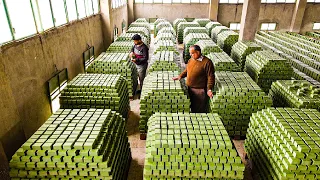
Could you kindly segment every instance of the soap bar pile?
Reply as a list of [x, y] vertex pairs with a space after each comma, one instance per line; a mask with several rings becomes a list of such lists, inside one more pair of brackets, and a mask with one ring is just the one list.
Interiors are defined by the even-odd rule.
[[214, 65], [215, 71], [231, 71], [236, 72], [241, 71], [240, 67], [224, 52], [219, 52], [215, 53], [211, 53], [206, 56], [212, 61]]

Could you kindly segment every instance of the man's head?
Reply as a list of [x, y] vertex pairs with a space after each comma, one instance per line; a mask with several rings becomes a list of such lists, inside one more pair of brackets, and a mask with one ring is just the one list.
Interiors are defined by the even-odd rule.
[[190, 56], [194, 59], [199, 59], [197, 58], [201, 57], [201, 48], [197, 45], [194, 45], [190, 46], [189, 50]]
[[138, 45], [142, 43], [141, 38], [142, 37], [138, 34], [136, 34], [132, 37], [132, 41], [133, 40], [135, 45]]

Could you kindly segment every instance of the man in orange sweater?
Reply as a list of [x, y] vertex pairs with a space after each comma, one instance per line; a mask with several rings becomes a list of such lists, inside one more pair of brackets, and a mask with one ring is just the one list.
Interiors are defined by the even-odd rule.
[[177, 77], [174, 77], [173, 80], [179, 80], [183, 78], [187, 77], [186, 83], [188, 87], [188, 90], [191, 102], [191, 111], [194, 113], [204, 113], [208, 111], [208, 105], [209, 101], [208, 97], [212, 98], [213, 96], [212, 89], [215, 83], [215, 79], [214, 72], [215, 72], [213, 64], [211, 60], [201, 54], [201, 49], [198, 45], [194, 45], [190, 47], [189, 51], [191, 58], [188, 62], [187, 68]]

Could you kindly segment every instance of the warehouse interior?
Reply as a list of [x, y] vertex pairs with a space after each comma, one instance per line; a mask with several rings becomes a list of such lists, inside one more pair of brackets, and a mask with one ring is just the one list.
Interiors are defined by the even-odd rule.
[[[133, 23], [144, 23], [150, 26], [149, 43], [149, 60], [153, 57], [158, 47], [155, 43], [157, 37], [155, 24], [160, 22], [172, 24], [163, 27], [173, 27], [174, 20], [185, 18], [185, 21], [208, 20], [212, 22], [216, 22], [237, 34], [237, 41], [251, 41], [285, 59], [295, 69], [294, 74], [286, 80], [304, 80], [312, 84], [312, 88], [319, 88], [320, 70], [317, 65], [320, 61], [320, 0], [164, 0], [32, 0], [22, 2], [18, 0], [0, 0], [0, 6], [0, 125], [0, 179], [10, 179], [10, 162], [17, 151], [58, 109], [55, 103], [59, 103], [59, 95], [70, 82], [79, 75], [87, 72], [87, 60], [92, 60], [92, 65], [103, 52], [111, 53], [107, 49], [131, 28]], [[139, 130], [140, 110], [140, 101], [144, 88], [140, 94], [130, 94], [130, 110], [126, 119], [126, 127], [132, 155], [130, 170], [117, 179], [148, 179], [144, 174], [144, 165], [148, 140], [143, 140]], [[245, 137], [232, 135], [233, 146], [237, 151], [246, 167], [244, 174], [244, 179], [259, 179], [258, 175], [251, 169], [253, 164], [248, 165], [249, 161], [245, 149]], [[314, 158], [303, 161], [304, 166], [317, 166], [315, 162], [320, 162], [318, 158], [320, 146], [319, 122], [314, 119], [312, 129], [315, 135], [308, 136], [317, 147], [312, 147], [308, 153], [315, 153]], [[185, 48], [191, 46], [177, 41], [178, 33], [175, 29], [174, 51], [178, 52], [178, 66], [184, 69], [186, 63], [184, 57]], [[318, 100], [319, 96], [313, 94], [311, 99], [304, 98], [310, 105], [296, 107], [291, 105], [274, 106], [277, 101], [273, 99], [273, 107], [304, 108], [314, 109], [320, 105]], [[307, 169], [301, 172], [304, 176], [294, 172], [292, 179], [318, 179], [320, 175], [315, 171]], [[199, 178], [192, 175], [186, 177], [195, 179], [212, 179], [212, 175], [206, 178], [198, 173]], [[54, 96], [49, 83], [58, 84], [58, 90], [54, 89]], [[280, 35], [291, 39], [281, 44]], [[273, 178], [277, 175], [283, 176], [278, 168], [275, 174], [271, 173]], [[284, 153], [293, 142], [283, 148]], [[268, 88], [265, 94], [271, 96]], [[250, 141], [247, 146], [251, 145], [256, 142]], [[151, 179], [160, 179], [160, 175]], [[287, 60], [294, 57], [295, 61]], [[39, 173], [35, 178], [41, 178]], [[269, 170], [272, 165], [268, 162]], [[227, 54], [231, 57], [231, 50]], [[48, 179], [53, 176], [44, 176]], [[292, 49], [289, 44], [294, 44]], [[57, 78], [59, 82], [53, 82]], [[18, 176], [23, 179], [24, 175]], [[208, 35], [212, 38], [209, 31]], [[292, 43], [296, 40], [297, 44]]]

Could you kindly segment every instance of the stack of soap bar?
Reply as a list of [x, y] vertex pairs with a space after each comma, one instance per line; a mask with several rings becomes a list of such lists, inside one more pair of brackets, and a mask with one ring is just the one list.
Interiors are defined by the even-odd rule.
[[205, 179], [209, 180], [214, 179], [244, 179], [244, 166], [231, 141], [218, 114], [171, 113], [156, 113], [149, 119], [148, 126], [149, 126], [146, 145], [146, 155], [144, 169], [144, 179], [148, 180], [155, 179]]
[[101, 58], [94, 59], [96, 60], [88, 67], [86, 71], [89, 73], [93, 73], [114, 74], [119, 74], [123, 77], [124, 77], [127, 82], [128, 90], [130, 95], [134, 95], [138, 82], [138, 78], [136, 66], [130, 61], [129, 54], [127, 53], [106, 53], [102, 56], [98, 56]]
[[211, 53], [206, 56], [212, 61], [214, 65], [215, 71], [230, 71], [237, 72], [241, 71], [240, 67], [224, 52], [219, 52], [215, 53]]
[[176, 44], [171, 40], [157, 40], [157, 42], [158, 43], [154, 44], [154, 51], [155, 53], [159, 51], [175, 51], [176, 53], [177, 54], [178, 54], [177, 47], [176, 49]]
[[196, 20], [195, 18], [193, 22], [197, 22], [201, 27], [205, 27], [210, 21], [211, 23], [211, 20], [206, 18], [196, 18]]
[[108, 46], [107, 52], [114, 53], [130, 53], [132, 49], [133, 45], [134, 47], [134, 43], [131, 39], [131, 41], [116, 41], [110, 44], [109, 48]]
[[217, 26], [223, 26], [218, 22], [214, 22], [210, 21], [212, 22], [207, 23], [205, 27], [206, 27], [207, 31], [207, 32], [210, 36], [211, 38], [211, 35], [212, 29], [216, 27]]
[[139, 18], [134, 22], [147, 23], [149, 22], [145, 19], [147, 18]]
[[238, 41], [239, 34], [233, 31], [225, 31], [218, 34], [218, 36], [217, 43], [222, 50], [223, 48], [223, 51], [230, 55], [231, 53], [232, 46]]
[[175, 41], [173, 42], [176, 42], [176, 32], [173, 27], [165, 27], [160, 30], [158, 32], [157, 36], [161, 35], [163, 33], [170, 33], [175, 37]]
[[214, 42], [217, 43], [218, 38], [218, 34], [224, 31], [230, 31], [230, 29], [228, 27], [224, 26], [217, 26], [213, 28], [211, 32], [211, 37]]
[[134, 22], [130, 24], [129, 28], [134, 27], [143, 27], [147, 28], [147, 29], [149, 32], [150, 35], [151, 29], [150, 24], [149, 23], [141, 22]]
[[124, 33], [120, 35], [119, 35], [115, 41], [132, 41], [132, 38], [135, 34], [139, 34], [140, 35], [143, 42], [148, 46], [150, 46], [150, 42], [148, 38], [146, 38], [148, 37], [140, 33]]
[[130, 165], [131, 154], [125, 127], [125, 120], [119, 114], [107, 109], [60, 109], [49, 118], [17, 151], [13, 156], [10, 162], [10, 176], [13, 180], [18, 179], [125, 179]]
[[158, 35], [159, 33], [158, 32], [163, 28], [168, 28], [172, 27], [171, 23], [167, 21], [163, 21], [165, 22], [161, 22], [157, 24], [155, 30], [154, 29], [154, 34]]
[[254, 52], [262, 49], [261, 46], [260, 46], [253, 42], [247, 41], [240, 41], [236, 43], [232, 46], [231, 54], [231, 58], [240, 66], [241, 66], [241, 70], [243, 70], [245, 65], [246, 57], [250, 54]]
[[320, 161], [318, 157], [320, 149], [320, 138], [319, 134], [320, 128], [320, 114], [317, 110], [311, 109], [274, 108], [268, 108], [253, 114], [251, 118], [250, 125], [245, 143], [245, 146], [248, 156], [252, 161], [261, 179], [266, 179], [270, 180], [277, 179], [281, 180], [288, 179], [319, 179], [319, 167]]
[[180, 57], [173, 51], [160, 51], [153, 55], [149, 63], [149, 65], [148, 72], [159, 71], [176, 71], [180, 72], [181, 71], [181, 67], [179, 61], [180, 61]]
[[185, 42], [184, 41], [183, 37], [184, 31], [185, 28], [190, 27], [200, 27], [200, 25], [198, 23], [194, 22], [180, 22], [178, 25], [178, 30], [176, 31], [177, 33], [178, 42], [181, 43]]
[[178, 25], [182, 22], [187, 22], [186, 19], [182, 18], [178, 18], [174, 20], [173, 23], [173, 27], [176, 33], [178, 32]]
[[247, 56], [244, 70], [248, 73], [255, 82], [260, 86], [263, 91], [268, 92], [271, 86], [272, 82], [276, 81], [277, 80], [290, 80], [293, 74], [293, 70], [288, 61], [285, 59], [276, 54], [271, 51], [257, 51]]
[[207, 31], [205, 27], [186, 27], [184, 30], [183, 36], [183, 40], [188, 34], [193, 33], [204, 33], [208, 34]]
[[147, 133], [147, 122], [151, 115], [157, 112], [190, 112], [190, 102], [186, 94], [187, 93], [181, 82], [172, 80], [172, 77], [176, 77], [180, 74], [178, 72], [166, 71], [155, 71], [149, 73], [145, 78], [141, 96], [140, 107], [140, 126], [139, 124], [140, 133]]
[[184, 53], [183, 55], [185, 63], [189, 63], [188, 62], [191, 57], [190, 56], [189, 50], [190, 46], [194, 45], [195, 44], [200, 40], [210, 40], [210, 37], [205, 33], [192, 33], [188, 34], [184, 40]]
[[157, 28], [156, 28], [158, 24], [162, 23], [163, 21], [164, 23], [168, 22], [166, 19], [162, 18], [157, 18], [155, 22], [153, 23], [154, 27], [154, 35], [157, 35]]
[[[176, 38], [173, 34], [169, 32], [170, 33], [164, 33], [158, 34], [156, 38], [155, 39], [154, 44], [158, 44], [159, 41], [168, 40], [172, 41], [174, 43], [176, 42]], [[163, 27], [162, 31], [164, 29]]]
[[222, 48], [221, 50], [220, 47], [210, 39], [206, 40], [201, 40], [196, 43], [196, 45], [200, 46], [202, 55], [206, 55], [205, 56], [211, 53], [218, 52], [222, 52]]
[[148, 43], [147, 41], [148, 45], [151, 41], [151, 38], [149, 30], [145, 27], [130, 27], [127, 31], [127, 33], [137, 33], [142, 34], [148, 39]]
[[218, 113], [221, 117], [224, 125], [230, 136], [245, 136], [248, 126], [251, 114], [267, 107], [271, 107], [272, 103], [272, 99], [263, 92], [260, 88], [250, 77], [247, 73], [243, 72], [228, 72], [220, 71], [215, 73], [217, 88], [217, 92], [215, 96], [210, 100], [210, 107], [212, 113]]
[[306, 108], [319, 109], [320, 105], [320, 88], [313, 85], [309, 82], [305, 80], [278, 80], [280, 81], [273, 82], [269, 94], [272, 98], [274, 107], [283, 107], [302, 108]]
[[125, 79], [119, 75], [111, 74], [80, 74], [73, 79], [73, 80], [69, 82], [67, 86], [61, 93], [60, 100], [61, 108], [68, 109], [66, 108], [75, 109], [86, 109], [90, 108], [109, 109], [116, 111], [126, 118], [130, 108], [129, 103], [129, 96], [127, 84]]

